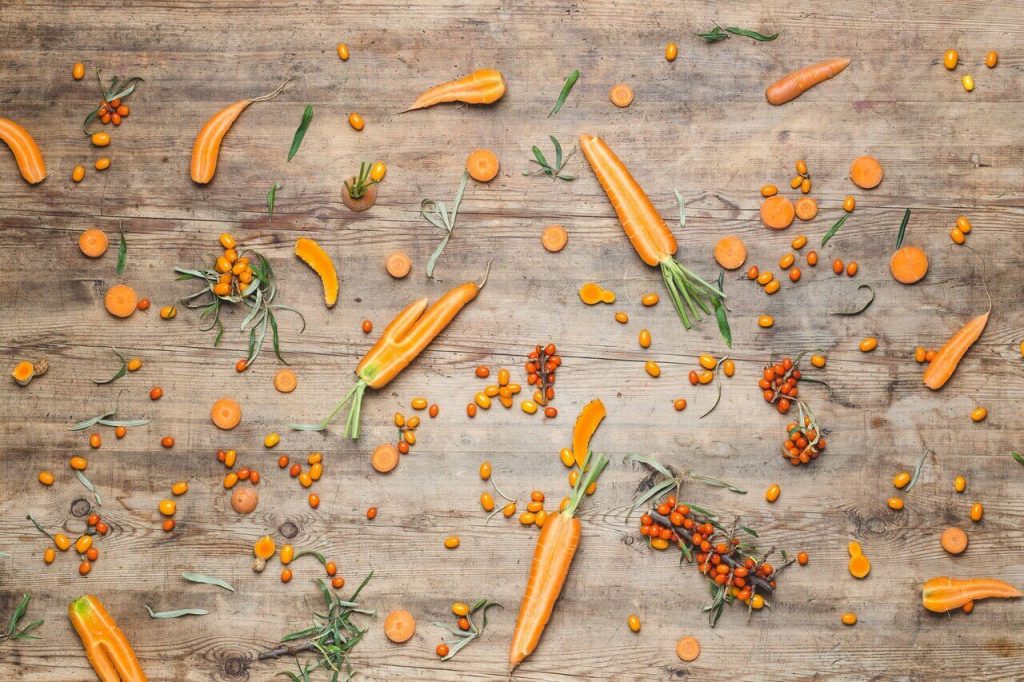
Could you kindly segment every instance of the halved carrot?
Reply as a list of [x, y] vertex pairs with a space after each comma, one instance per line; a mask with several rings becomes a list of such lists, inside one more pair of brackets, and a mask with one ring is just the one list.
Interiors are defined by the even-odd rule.
[[628, 107], [632, 103], [634, 96], [634, 92], [630, 86], [624, 83], [618, 83], [613, 86], [609, 92], [609, 100], [616, 106], [622, 108]]
[[386, 269], [391, 276], [395, 278], [405, 278], [409, 273], [412, 265], [411, 260], [405, 252], [401, 251], [395, 251], [388, 254], [385, 261], [385, 265]]
[[727, 270], [734, 270], [739, 268], [745, 263], [747, 256], [747, 250], [744, 243], [739, 236], [729, 235], [719, 239], [714, 248], [714, 257], [716, 261], [722, 267]]
[[416, 623], [415, 619], [410, 612], [403, 610], [397, 610], [389, 613], [384, 622], [384, 630], [385, 634], [389, 640], [395, 643], [402, 643], [408, 641], [415, 634]]
[[876, 187], [882, 180], [884, 173], [882, 166], [878, 160], [874, 157], [865, 155], [857, 158], [852, 162], [850, 169], [850, 178], [857, 186], [867, 190]]
[[935, 390], [940, 388], [948, 381], [966, 352], [980, 336], [986, 325], [990, 315], [990, 311], [971, 320], [960, 329], [941, 347], [924, 372], [923, 381], [930, 389]]
[[760, 216], [763, 223], [768, 227], [772, 229], [779, 230], [788, 228], [793, 222], [795, 215], [795, 209], [791, 201], [785, 197], [780, 195], [776, 195], [767, 198], [763, 201], [760, 210]]
[[277, 372], [274, 377], [273, 384], [276, 390], [283, 393], [289, 393], [295, 390], [297, 386], [297, 378], [294, 372], [288, 369], [282, 369]]
[[390, 443], [385, 443], [378, 446], [373, 452], [371, 456], [371, 465], [373, 469], [380, 473], [387, 473], [395, 469], [399, 460], [399, 453], [396, 447]]
[[915, 246], [904, 246], [893, 253], [890, 259], [890, 271], [895, 280], [904, 284], [913, 284], [919, 281], [928, 273], [928, 258], [923, 250]]
[[111, 315], [121, 318], [126, 318], [132, 315], [136, 311], [138, 299], [136, 292], [130, 286], [123, 284], [118, 284], [111, 287], [105, 294], [104, 303], [106, 309]]
[[109, 243], [108, 238], [104, 232], [97, 228], [91, 228], [82, 232], [79, 239], [79, 248], [84, 255], [91, 258], [99, 258], [107, 251]]
[[541, 238], [542, 245], [548, 252], [559, 252], [567, 245], [568, 239], [568, 232], [562, 225], [556, 224], [552, 224], [545, 228]]
[[702, 651], [698, 640], [691, 636], [686, 636], [678, 640], [676, 647], [676, 653], [679, 658], [686, 662], [691, 662], [697, 659]]
[[235, 428], [240, 423], [242, 416], [242, 411], [240, 406], [235, 400], [225, 397], [217, 400], [213, 405], [210, 413], [212, 422], [219, 428], [223, 430], [230, 430]]
[[0, 140], [7, 144], [11, 150], [24, 180], [31, 184], [36, 184], [44, 180], [47, 174], [44, 160], [39, 146], [25, 128], [11, 120], [0, 118]]
[[963, 530], [957, 527], [948, 527], [942, 534], [940, 538], [940, 543], [943, 549], [949, 553], [954, 555], [958, 555], [964, 552], [968, 545], [968, 536]]
[[480, 148], [473, 151], [466, 160], [466, 168], [471, 177], [480, 182], [489, 182], [498, 174], [500, 166], [499, 160], [495, 153], [489, 149]]
[[490, 68], [476, 70], [467, 76], [432, 87], [422, 93], [406, 111], [429, 107], [439, 103], [457, 101], [472, 104], [490, 104], [501, 99], [506, 90], [506, 84], [501, 72]]
[[818, 214], [818, 205], [815, 199], [808, 197], [802, 197], [796, 202], [795, 209], [796, 216], [802, 220], [807, 221], [811, 220]]

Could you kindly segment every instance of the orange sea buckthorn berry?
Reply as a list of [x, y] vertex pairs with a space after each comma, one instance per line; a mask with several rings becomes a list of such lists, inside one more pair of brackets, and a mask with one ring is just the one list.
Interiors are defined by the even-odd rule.
[[781, 284], [778, 280], [772, 280], [765, 285], [764, 290], [766, 294], [771, 295], [775, 294], [780, 290]]
[[956, 68], [959, 60], [959, 56], [957, 50], [953, 49], [949, 49], [944, 53], [943, 60], [944, 67], [948, 70], [952, 70]]
[[844, 272], [844, 265], [843, 261], [839, 259], [834, 259], [832, 267], [834, 274], [840, 274]]
[[164, 436], [160, 442], [161, 446], [168, 449], [173, 447], [175, 444], [175, 439], [171, 436]]
[[816, 266], [818, 262], [818, 254], [814, 250], [808, 252], [806, 256], [807, 263], [812, 267]]
[[104, 147], [110, 144], [111, 139], [109, 134], [105, 132], [95, 132], [90, 135], [90, 140], [93, 145], [99, 147]]
[[877, 348], [877, 339], [874, 337], [867, 337], [862, 340], [858, 345], [860, 351], [865, 353], [873, 351]]
[[93, 449], [98, 449], [101, 445], [102, 442], [99, 434], [94, 433], [89, 436], [89, 446]]
[[894, 476], [892, 480], [894, 487], [901, 489], [909, 483], [911, 479], [911, 474], [906, 471], [901, 471]]
[[308, 497], [308, 501], [311, 508], [315, 509], [319, 507], [320, 499], [319, 495], [315, 493], [311, 493]]
[[56, 555], [54, 548], [47, 547], [44, 551], [43, 559], [46, 565], [52, 564], [55, 559]]
[[97, 171], [101, 171], [105, 170], [109, 168], [111, 164], [111, 159], [107, 157], [103, 157], [96, 160], [94, 166]]
[[799, 175], [795, 175], [790, 181], [790, 185], [792, 189], [796, 189], [800, 187], [804, 179]]
[[732, 377], [735, 373], [735, 362], [731, 359], [726, 359], [722, 361], [722, 370], [726, 377]]
[[962, 85], [965, 91], [970, 92], [974, 90], [975, 84], [974, 80], [972, 76], [968, 74], [962, 77]]
[[50, 486], [53, 485], [55, 479], [54, 475], [50, 472], [45, 470], [39, 472], [38, 477], [37, 477], [40, 483], [46, 486]]
[[673, 406], [676, 411], [684, 411], [687, 405], [687, 401], [683, 398], [678, 398], [673, 402]]
[[642, 296], [641, 301], [642, 305], [646, 307], [650, 307], [656, 305], [660, 301], [660, 297], [657, 293], [651, 292]]
[[789, 271], [788, 275], [791, 282], [795, 282], [799, 281], [802, 275], [801, 271], [798, 267], [794, 267]]
[[748, 268], [746, 275], [749, 280], [754, 280], [758, 279], [759, 275], [759, 268], [755, 265], [753, 265]]
[[844, 198], [843, 207], [844, 211], [848, 213], [854, 211], [856, 204], [856, 200], [854, 196], [849, 195]]
[[781, 493], [781, 487], [777, 484], [773, 484], [765, 491], [765, 499], [770, 503], [774, 503], [779, 497]]
[[887, 504], [890, 509], [897, 510], [902, 510], [904, 507], [904, 502], [901, 498], [895, 497], [891, 497], [887, 499]]
[[980, 422], [986, 419], [988, 413], [986, 407], [978, 407], [971, 411], [970, 416], [973, 422]]
[[338, 576], [332, 579], [331, 584], [334, 589], [340, 589], [344, 587], [345, 582], [344, 577]]
[[670, 62], [673, 62], [677, 58], [678, 52], [678, 45], [674, 42], [668, 42], [665, 47], [665, 59]]
[[800, 250], [806, 245], [808, 241], [807, 237], [803, 235], [799, 235], [793, 239], [791, 243], [791, 247], [795, 250]]
[[621, 324], [625, 324], [628, 323], [629, 318], [627, 313], [619, 311], [614, 314], [614, 319]]
[[954, 478], [954, 488], [957, 493], [962, 493], [966, 490], [967, 481], [965, 477], [959, 475]]
[[808, 194], [811, 190], [812, 186], [812, 182], [810, 178], [804, 178], [800, 185], [800, 191], [805, 194]]
[[344, 43], [339, 43], [337, 46], [337, 53], [339, 58], [343, 61], [348, 61], [350, 54], [349, 47]]
[[479, 474], [481, 479], [486, 481], [490, 479], [492, 472], [492, 466], [490, 462], [485, 460], [480, 464], [479, 469]]
[[976, 502], [971, 505], [969, 514], [970, 518], [973, 522], [980, 522], [983, 518], [984, 514], [984, 510], [983, 506], [980, 502]]
[[774, 275], [770, 271], [766, 271], [758, 274], [756, 279], [758, 283], [763, 286], [768, 284], [774, 280]]
[[986, 67], [991, 68], [995, 68], [998, 63], [999, 57], [996, 51], [992, 50], [987, 52], [985, 56], [985, 63]]
[[364, 334], [368, 334], [372, 332], [373, 326], [371, 321], [367, 319], [362, 322], [361, 327]]
[[781, 269], [785, 270], [792, 266], [795, 261], [795, 256], [791, 253], [787, 253], [780, 258], [779, 265]]
[[85, 560], [80, 563], [79, 568], [79, 574], [83, 576], [87, 575], [91, 570], [92, 566], [90, 562]]
[[805, 160], [800, 159], [795, 162], [795, 166], [796, 172], [802, 176], [807, 176], [808, 172], [808, 168]]
[[88, 463], [86, 458], [79, 456], [75, 456], [70, 458], [69, 463], [72, 469], [80, 471], [84, 471], [87, 467]]
[[186, 493], [188, 490], [188, 485], [187, 481], [179, 481], [172, 484], [171, 489], [172, 494], [179, 496]]
[[366, 512], [366, 517], [369, 521], [375, 519], [378, 513], [378, 507], [369, 507]]
[[286, 583], [291, 582], [293, 575], [293, 571], [288, 568], [283, 568], [280, 575], [281, 582]]
[[803, 566], [808, 564], [809, 560], [808, 554], [805, 552], [799, 552], [797, 556], [797, 561], [799, 565]]
[[151, 389], [149, 393], [150, 400], [159, 400], [163, 395], [163, 390], [160, 386], [156, 386]]
[[81, 182], [84, 178], [86, 172], [84, 167], [80, 165], [75, 165], [73, 169], [71, 178], [73, 182], [77, 183]]
[[84, 79], [85, 71], [85, 65], [81, 62], [73, 64], [72, 75], [73, 79], [77, 81]]
[[958, 216], [956, 220], [956, 226], [965, 235], [971, 232], [972, 226], [969, 219], [965, 216]]
[[353, 111], [348, 117], [348, 121], [351, 127], [358, 131], [364, 130], [365, 122], [361, 115]]
[[638, 616], [634, 614], [630, 614], [627, 619], [627, 624], [630, 631], [636, 633], [640, 632], [641, 628], [641, 622]]
[[172, 500], [167, 499], [159, 501], [158, 508], [161, 514], [165, 516], [173, 516], [176, 511], [176, 503]]
[[177, 314], [177, 310], [175, 306], [172, 305], [168, 306], [164, 306], [160, 311], [160, 316], [162, 319], [169, 320], [175, 318]]
[[767, 198], [775, 195], [778, 193], [778, 189], [775, 185], [771, 184], [765, 184], [760, 188], [760, 192], [761, 196]]
[[771, 328], [774, 324], [774, 318], [769, 315], [762, 315], [758, 317], [758, 323], [759, 327], [764, 328]]
[[851, 612], [846, 612], [841, 615], [841, 621], [844, 625], [851, 626], [855, 625], [857, 622], [857, 617], [855, 613]]
[[169, 518], [163, 520], [162, 524], [162, 528], [164, 532], [169, 532], [173, 531], [176, 526], [175, 520]]
[[450, 549], [454, 549], [458, 547], [460, 543], [460, 540], [458, 536], [449, 536], [444, 539], [443, 544], [445, 548]]
[[846, 269], [846, 273], [848, 277], [853, 277], [857, 274], [859, 267], [856, 261], [850, 261], [847, 265]]

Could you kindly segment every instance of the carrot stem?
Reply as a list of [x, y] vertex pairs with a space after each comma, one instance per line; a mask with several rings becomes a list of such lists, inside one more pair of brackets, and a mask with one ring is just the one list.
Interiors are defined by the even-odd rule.
[[303, 431], [324, 431], [331, 421], [341, 412], [345, 405], [352, 401], [346, 421], [344, 436], [354, 440], [358, 438], [361, 403], [368, 384], [360, 378], [349, 390], [342, 399], [323, 420], [315, 424], [289, 424], [291, 429]]
[[[712, 313], [707, 305], [713, 304], [716, 299], [721, 300], [725, 298], [724, 293], [719, 289], [680, 264], [674, 259], [668, 257], [659, 261], [664, 282], [678, 314], [685, 328], [689, 329], [692, 325], [691, 315], [695, 321], [701, 319], [700, 310], [707, 314]], [[689, 316], [686, 309], [690, 311]]]

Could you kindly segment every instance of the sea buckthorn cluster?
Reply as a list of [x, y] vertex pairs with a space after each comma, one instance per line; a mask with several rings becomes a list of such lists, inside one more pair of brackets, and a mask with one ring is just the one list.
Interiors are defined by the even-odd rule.
[[[513, 396], [521, 393], [521, 385], [517, 383], [510, 383], [511, 377], [509, 370], [502, 368], [497, 372], [497, 383], [488, 385], [474, 395], [474, 401], [467, 406], [467, 413], [472, 412], [470, 416], [474, 415], [477, 407], [485, 410], [489, 410], [495, 398], [508, 410], [513, 406]], [[476, 368], [475, 373], [478, 378], [486, 378], [490, 376], [490, 369], [484, 365]], [[527, 408], [523, 407], [524, 412], [530, 413]], [[532, 412], [536, 412], [535, 406]]]
[[[394, 416], [394, 423], [398, 430], [398, 440], [396, 447], [399, 453], [404, 455], [409, 453], [410, 447], [416, 445], [416, 430], [422, 421], [416, 414], [408, 417], [397, 411]], [[425, 397], [414, 397], [410, 404], [412, 409], [418, 411], [427, 410], [432, 419], [438, 414], [439, 409], [436, 404], [430, 404]]]
[[819, 456], [826, 446], [826, 441], [820, 434], [814, 421], [810, 416], [806, 416], [802, 426], [796, 422], [790, 422], [786, 427], [787, 438], [782, 443], [782, 454], [795, 466], [808, 464]]
[[693, 557], [697, 570], [709, 580], [728, 589], [728, 600], [739, 600], [755, 609], [763, 608], [765, 601], [759, 592], [771, 594], [777, 586], [774, 567], [764, 559], [759, 560], [742, 550], [740, 538], [723, 535], [708, 519], [696, 514], [685, 504], [677, 504], [675, 496], [670, 494], [640, 519], [640, 534], [648, 539], [652, 549], [665, 550], [672, 544], [688, 547]]
[[44, 550], [43, 559], [46, 565], [52, 564], [56, 558], [56, 550], [65, 552], [72, 548], [80, 557], [79, 574], [83, 577], [91, 572], [92, 566], [98, 559], [100, 555], [99, 549], [95, 545], [95, 539], [108, 533], [110, 529], [107, 523], [96, 513], [90, 513], [87, 518], [87, 526], [85, 530], [73, 543], [65, 533], [56, 533], [51, 535], [40, 527], [39, 529], [50, 537], [56, 549], [48, 547]]
[[723, 373], [728, 377], [732, 377], [735, 372], [735, 362], [729, 358], [718, 359], [707, 353], [699, 355], [698, 359], [699, 369], [690, 370], [688, 374], [688, 380], [691, 385], [705, 385], [711, 383], [715, 376], [715, 372], [720, 366]]
[[[537, 406], [544, 407], [544, 415], [549, 418], [557, 417], [557, 409], [548, 404], [555, 398], [554, 386], [557, 368], [561, 365], [561, 359], [557, 352], [555, 344], [549, 343], [544, 346], [538, 345], [528, 354], [528, 358], [524, 366], [527, 374], [527, 383], [535, 388], [532, 402]], [[523, 411], [527, 411], [525, 404]]]
[[799, 394], [798, 383], [803, 375], [792, 358], [786, 357], [779, 362], [765, 367], [763, 371], [763, 375], [758, 384], [763, 393], [764, 401], [774, 405], [780, 414], [786, 414]]
[[933, 360], [937, 353], [936, 349], [929, 349], [919, 346], [915, 348], [914, 355], [915, 361], [920, 364], [929, 363]]
[[[308, 471], [304, 471], [302, 466], [299, 462], [292, 463], [288, 455], [281, 455], [278, 459], [279, 468], [288, 470], [290, 476], [297, 479], [300, 485], [305, 489], [309, 489], [315, 482], [320, 480], [324, 471], [323, 460], [323, 454], [319, 452], [313, 452], [307, 457]], [[311, 508], [316, 509], [320, 503], [320, 496], [314, 492], [309, 492], [308, 501]]]
[[227, 233], [222, 233], [219, 238], [219, 242], [224, 252], [215, 260], [214, 269], [219, 275], [218, 281], [211, 286], [212, 292], [219, 297], [240, 296], [254, 279], [254, 274], [248, 257], [240, 256], [236, 249], [236, 241], [233, 236]]
[[96, 118], [103, 124], [112, 124], [115, 126], [119, 126], [124, 118], [128, 117], [130, 113], [130, 107], [119, 98], [109, 101], [104, 99], [100, 100], [96, 114]]
[[284, 583], [290, 583], [294, 576], [291, 565], [294, 561], [305, 556], [313, 556], [324, 566], [326, 574], [331, 580], [331, 584], [334, 589], [340, 589], [344, 587], [345, 581], [343, 577], [338, 575], [338, 570], [335, 562], [327, 559], [321, 554], [312, 550], [296, 551], [292, 544], [283, 544], [278, 552], [276, 544], [270, 536], [263, 536], [255, 542], [253, 550], [254, 558], [252, 567], [258, 574], [266, 569], [266, 562], [272, 558], [276, 553], [283, 568], [280, 573], [280, 580]]
[[176, 523], [174, 517], [177, 511], [177, 504], [173, 498], [183, 495], [188, 492], [188, 485], [187, 481], [179, 481], [171, 485], [171, 489], [172, 498], [168, 498], [161, 500], [158, 504], [158, 510], [163, 518], [162, 527], [165, 532], [170, 532], [174, 530]]

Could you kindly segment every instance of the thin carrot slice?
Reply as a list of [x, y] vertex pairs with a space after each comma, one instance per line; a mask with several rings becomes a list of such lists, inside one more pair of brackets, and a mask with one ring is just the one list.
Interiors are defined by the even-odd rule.
[[473, 151], [466, 160], [466, 168], [472, 178], [480, 182], [489, 182], [497, 176], [500, 167], [499, 160], [495, 153], [489, 149], [480, 148]]
[[600, 399], [594, 399], [581, 410], [574, 425], [572, 437], [572, 446], [574, 459], [577, 465], [582, 468], [590, 450], [589, 444], [598, 427], [606, 415], [606, 409]]
[[967, 549], [968, 543], [968, 536], [963, 530], [957, 527], [948, 527], [942, 534], [940, 538], [940, 543], [943, 549], [949, 553], [955, 555], [961, 554]]
[[415, 619], [410, 612], [403, 610], [397, 610], [389, 613], [384, 622], [384, 630], [385, 634], [389, 640], [395, 643], [402, 643], [407, 641], [415, 634], [416, 623]]
[[867, 190], [876, 187], [883, 179], [883, 168], [879, 161], [874, 157], [865, 155], [857, 158], [852, 162], [850, 169], [850, 178], [857, 186]]
[[613, 86], [609, 93], [609, 100], [616, 106], [622, 108], [628, 107], [632, 102], [634, 97], [634, 93], [631, 87], [624, 83], [618, 83]]
[[678, 640], [676, 647], [676, 653], [679, 658], [686, 662], [691, 662], [697, 659], [702, 651], [698, 640], [691, 636], [686, 636]]
[[928, 270], [928, 259], [926, 253], [921, 249], [915, 246], [904, 246], [892, 254], [890, 261], [890, 271], [894, 279], [903, 284], [913, 284], [924, 278]]
[[767, 198], [762, 202], [760, 210], [760, 216], [763, 223], [768, 227], [772, 229], [779, 230], [788, 228], [793, 222], [795, 215], [795, 209], [791, 201], [785, 197], [780, 195], [776, 195]]
[[136, 311], [138, 299], [136, 292], [130, 286], [123, 284], [118, 284], [111, 287], [106, 293], [104, 300], [105, 309], [112, 315], [121, 318], [126, 318], [132, 315]]
[[274, 377], [273, 384], [276, 390], [283, 393], [289, 393], [295, 390], [297, 386], [297, 378], [293, 370], [283, 369], [277, 372]]
[[548, 251], [553, 253], [561, 251], [567, 245], [568, 239], [568, 232], [562, 225], [556, 224], [552, 224], [545, 228], [542, 234], [541, 241], [544, 248]]
[[796, 216], [802, 220], [807, 221], [811, 220], [818, 214], [818, 205], [815, 199], [808, 197], [802, 197], [796, 202], [795, 209]]
[[108, 238], [102, 230], [95, 228], [91, 228], [82, 232], [79, 239], [79, 248], [84, 255], [90, 258], [99, 258], [107, 251], [109, 242]]
[[399, 453], [396, 447], [390, 443], [385, 443], [378, 446], [373, 452], [371, 456], [371, 465], [378, 473], [388, 473], [396, 468], [399, 460]]
[[848, 563], [848, 570], [855, 578], [862, 579], [866, 577], [870, 572], [871, 567], [870, 562], [864, 554], [856, 554], [858, 555], [852, 556]]
[[401, 251], [395, 251], [388, 254], [385, 261], [385, 265], [388, 272], [392, 277], [400, 279], [405, 277], [409, 274], [412, 265], [411, 260], [405, 252]]
[[714, 257], [716, 261], [722, 267], [727, 270], [734, 270], [739, 268], [745, 263], [747, 256], [747, 250], [742, 240], [737, 236], [729, 235], [719, 239], [714, 248]]
[[214, 403], [211, 409], [211, 420], [217, 427], [223, 430], [231, 430], [238, 426], [242, 417], [242, 411], [240, 406], [235, 400], [226, 397], [218, 400]]

